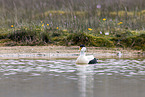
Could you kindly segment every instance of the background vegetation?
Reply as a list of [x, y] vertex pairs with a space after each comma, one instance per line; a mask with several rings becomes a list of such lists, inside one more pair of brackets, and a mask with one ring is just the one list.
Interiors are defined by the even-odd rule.
[[48, 45], [52, 44], [57, 45], [76, 45], [85, 44], [89, 46], [110, 47], [120, 47], [125, 48], [129, 47], [135, 49], [140, 49], [145, 50], [145, 30], [144, 32], [145, 26], [145, 0], [0, 0], [0, 45], [3, 46], [26, 45]]

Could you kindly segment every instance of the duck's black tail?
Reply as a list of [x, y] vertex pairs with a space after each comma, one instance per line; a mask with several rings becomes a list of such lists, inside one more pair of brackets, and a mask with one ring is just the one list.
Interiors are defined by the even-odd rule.
[[99, 60], [95, 58], [92, 60], [90, 60], [88, 64], [93, 64], [98, 63], [97, 60]]

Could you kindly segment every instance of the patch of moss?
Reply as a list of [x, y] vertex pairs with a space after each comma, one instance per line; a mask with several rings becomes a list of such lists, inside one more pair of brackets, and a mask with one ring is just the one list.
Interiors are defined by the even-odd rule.
[[3, 43], [11, 41], [10, 39], [2, 39], [1, 38], [0, 43]]
[[68, 41], [71, 42], [72, 45], [77, 45], [84, 44], [88, 46], [104, 47], [114, 47], [114, 46], [113, 42], [104, 38], [100, 37], [98, 37], [86, 34], [87, 33], [72, 33], [74, 34], [70, 34], [67, 38]]
[[46, 43], [49, 43], [51, 40], [49, 34], [46, 32], [37, 30], [36, 28], [36, 30], [32, 29], [26, 29], [28, 30], [24, 29], [20, 29], [18, 30], [17, 30], [13, 32], [9, 33], [9, 35], [7, 37], [12, 40], [18, 43], [18, 45], [32, 45], [30, 46], [35, 45], [42, 45]]
[[140, 49], [145, 50], [145, 34], [142, 34], [138, 36], [133, 36], [127, 37], [120, 39], [119, 37], [113, 38], [111, 39], [117, 47], [118, 43], [119, 45], [123, 45], [124, 47], [128, 47], [133, 49], [142, 50]]
[[37, 37], [35, 37], [36, 34], [30, 30], [20, 29], [22, 30], [17, 30], [13, 32], [11, 32], [8, 36], [9, 39], [16, 41], [25, 41], [30, 40], [28, 41], [33, 40]]
[[0, 39], [4, 39], [7, 38], [8, 33], [0, 33]]

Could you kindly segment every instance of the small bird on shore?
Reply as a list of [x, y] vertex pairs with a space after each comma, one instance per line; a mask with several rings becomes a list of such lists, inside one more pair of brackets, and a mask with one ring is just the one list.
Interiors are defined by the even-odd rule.
[[92, 55], [86, 56], [85, 52], [86, 50], [85, 44], [84, 46], [83, 44], [79, 46], [81, 47], [79, 48], [80, 52], [80, 56], [77, 58], [76, 63], [77, 64], [93, 64], [97, 63], [97, 59], [93, 57], [95, 56]]
[[122, 55], [122, 54], [119, 50], [117, 53], [117, 56], [119, 56], [119, 59]]

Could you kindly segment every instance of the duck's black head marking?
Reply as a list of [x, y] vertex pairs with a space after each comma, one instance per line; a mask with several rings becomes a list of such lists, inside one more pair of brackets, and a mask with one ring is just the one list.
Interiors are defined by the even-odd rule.
[[85, 45], [83, 44], [81, 44], [80, 47], [85, 47]]

